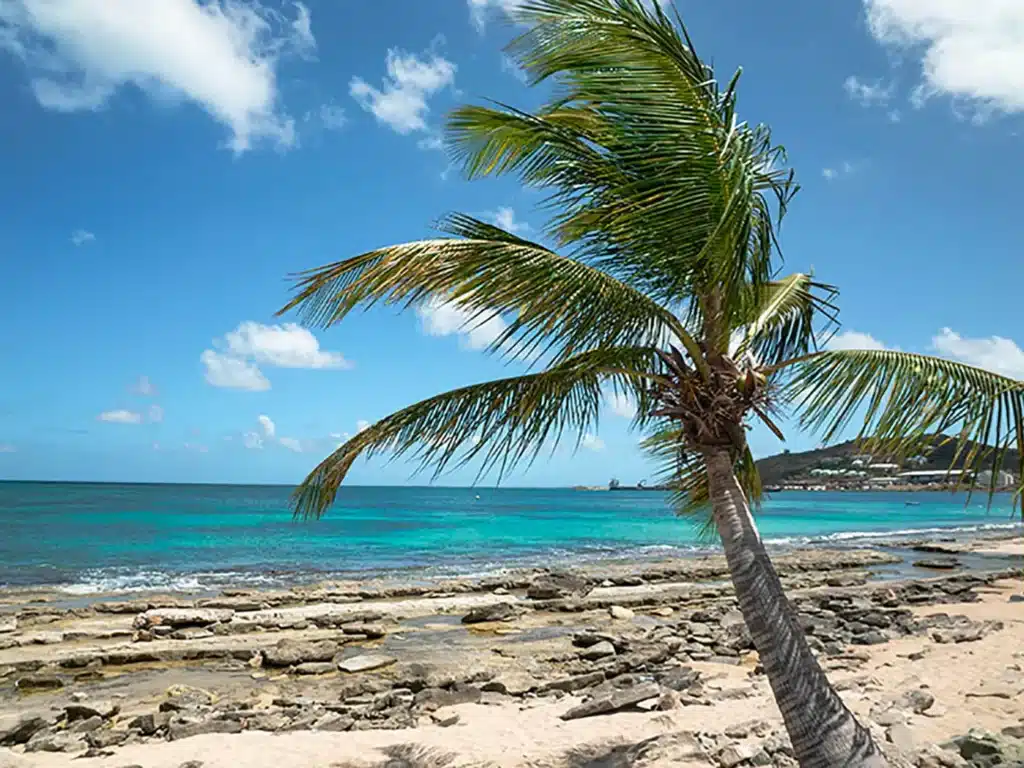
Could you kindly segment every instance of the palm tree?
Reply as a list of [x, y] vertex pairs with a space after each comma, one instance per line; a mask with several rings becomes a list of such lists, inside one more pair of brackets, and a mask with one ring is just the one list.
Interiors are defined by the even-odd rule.
[[449, 301], [469, 315], [471, 327], [501, 316], [508, 325], [489, 351], [530, 365], [529, 372], [440, 394], [396, 412], [347, 441], [313, 470], [294, 495], [296, 515], [318, 517], [326, 512], [357, 456], [410, 457], [437, 472], [470, 462], [500, 477], [561, 438], [594, 432], [603, 398], [611, 391], [631, 397], [639, 407], [633, 425], [647, 434], [646, 447], [664, 463], [681, 511], [707, 510], [724, 547], [737, 596], [801, 766], [881, 766], [885, 758], [827, 681], [805, 640], [754, 523], [761, 486], [745, 434], [750, 419], [759, 419], [780, 436], [772, 411], [785, 405], [803, 409], [803, 424], [830, 439], [856, 418], [874, 446], [895, 456], [915, 454], [936, 432], [957, 428], [963, 464], [1000, 463], [1006, 448], [1023, 441], [1024, 384], [961, 364], [906, 353], [883, 351], [820, 351], [817, 344], [836, 323], [835, 290], [802, 273], [779, 277], [777, 228], [797, 187], [767, 126], [752, 127], [736, 119], [738, 72], [723, 88], [696, 53], [681, 20], [642, 0], [530, 0], [515, 13], [525, 30], [507, 48], [534, 83], [553, 83], [553, 101], [533, 114], [502, 105], [461, 107], [448, 118], [448, 145], [470, 179], [511, 172], [548, 193], [549, 239], [557, 250], [466, 215], [450, 215], [439, 224], [443, 237], [382, 248], [299, 274], [291, 303], [306, 323], [325, 328], [376, 302], [412, 307], [427, 301]]

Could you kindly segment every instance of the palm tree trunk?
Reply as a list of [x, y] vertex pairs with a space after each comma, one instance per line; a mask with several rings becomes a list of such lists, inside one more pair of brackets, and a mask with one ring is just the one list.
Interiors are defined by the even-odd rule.
[[757, 530], [745, 495], [736, 479], [729, 450], [716, 447], [705, 452], [714, 517], [723, 544], [739, 605], [782, 714], [796, 757], [802, 768], [871, 768], [887, 766], [887, 761], [875, 745], [867, 729], [861, 726], [830, 685], [808, 645]]

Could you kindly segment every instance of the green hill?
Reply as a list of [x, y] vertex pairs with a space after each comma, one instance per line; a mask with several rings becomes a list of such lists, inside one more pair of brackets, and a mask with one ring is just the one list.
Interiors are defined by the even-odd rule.
[[[808, 474], [812, 469], [830, 466], [849, 466], [855, 457], [867, 453], [854, 440], [819, 449], [796, 453], [786, 452], [756, 461], [763, 483], [768, 486], [781, 484]], [[904, 470], [946, 470], [951, 467], [956, 450], [955, 442], [940, 444], [944, 438], [936, 435], [930, 449], [916, 461], [902, 461]], [[1007, 451], [1002, 462], [1002, 470], [1017, 472], [1019, 457], [1017, 451]], [[872, 460], [876, 462], [885, 462], [888, 458], [877, 454]], [[991, 468], [991, 458], [984, 463], [984, 468]]]

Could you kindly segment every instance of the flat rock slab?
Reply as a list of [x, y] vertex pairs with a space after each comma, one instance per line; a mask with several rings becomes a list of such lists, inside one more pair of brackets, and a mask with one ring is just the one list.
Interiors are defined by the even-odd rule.
[[226, 609], [165, 608], [148, 610], [138, 615], [134, 622], [134, 626], [139, 629], [144, 629], [154, 626], [184, 627], [189, 626], [197, 626], [201, 627], [230, 621], [234, 614], [234, 610]]
[[616, 712], [634, 706], [643, 701], [661, 696], [661, 687], [655, 683], [643, 683], [628, 688], [613, 690], [592, 698], [561, 715], [561, 720], [571, 720], [591, 716]]
[[380, 654], [365, 654], [342, 660], [338, 663], [338, 667], [342, 672], [355, 673], [369, 671], [388, 666], [395, 663], [397, 659], [393, 657]]

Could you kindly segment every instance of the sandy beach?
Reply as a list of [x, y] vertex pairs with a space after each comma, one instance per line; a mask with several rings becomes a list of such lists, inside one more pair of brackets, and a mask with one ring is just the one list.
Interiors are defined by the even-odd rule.
[[[86, 765], [155, 768], [252, 766], [449, 765], [535, 766], [794, 765], [774, 701], [726, 582], [721, 557], [658, 564], [609, 564], [574, 573], [535, 571], [433, 584], [335, 583], [268, 592], [234, 590], [213, 598], [150, 595], [116, 596], [68, 607], [61, 596], [41, 589], [6, 593], [0, 624], [0, 766]], [[899, 557], [869, 550], [804, 551], [778, 557], [780, 571], [821, 662], [847, 702], [901, 765], [959, 765], [956, 746], [940, 751], [935, 746], [982, 728], [1004, 752], [1024, 743], [1024, 638], [1024, 573], [1012, 565], [1017, 543], [983, 541], [962, 549], [996, 553], [988, 569], [962, 568], [939, 542], [908, 551], [912, 577], [885, 575]]]

